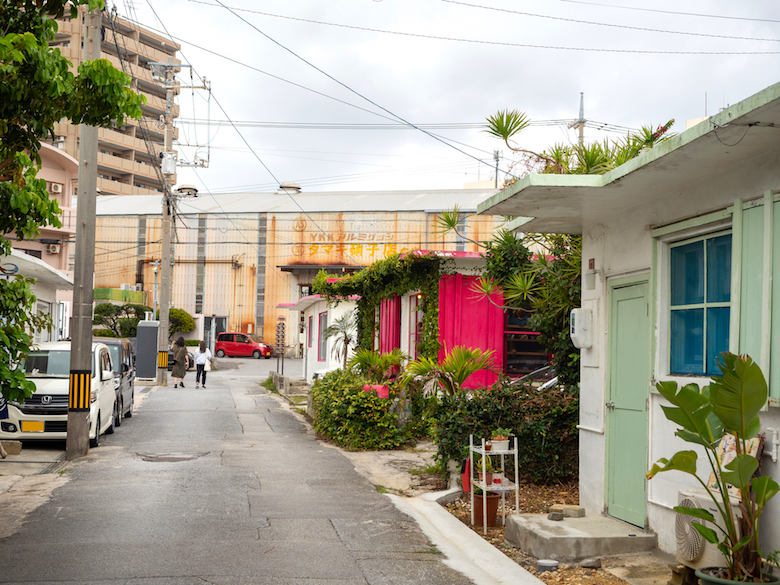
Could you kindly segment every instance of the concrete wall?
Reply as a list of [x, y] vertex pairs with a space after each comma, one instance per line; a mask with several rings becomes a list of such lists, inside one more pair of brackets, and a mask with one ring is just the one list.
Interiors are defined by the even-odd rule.
[[[328, 307], [327, 302], [323, 299], [312, 304], [304, 310], [305, 325], [304, 330], [304, 338], [308, 341], [309, 329], [309, 318], [312, 317], [313, 333], [312, 346], [308, 347], [307, 341], [304, 342], [303, 369], [303, 377], [310, 385], [313, 381], [312, 376], [316, 371], [320, 370], [343, 367], [343, 362], [338, 361], [332, 356], [333, 338], [326, 340], [326, 350], [322, 360], [318, 360], [319, 315], [326, 311], [328, 315], [328, 326], [347, 312], [355, 309], [356, 305], [353, 301], [343, 301], [336, 307]], [[347, 356], [351, 356], [354, 352], [354, 345]], [[297, 312], [291, 311], [291, 315], [297, 315]], [[297, 319], [293, 319], [297, 324]]]
[[[694, 382], [703, 385], [709, 383], [706, 377], [669, 376], [668, 363], [668, 317], [668, 280], [665, 276], [667, 243], [654, 244], [650, 229], [726, 208], [738, 198], [748, 200], [762, 197], [765, 190], [780, 187], [777, 173], [765, 170], [780, 168], [780, 156], [771, 155], [747, 168], [724, 169], [705, 183], [676, 186], [674, 190], [659, 195], [652, 204], [643, 205], [620, 215], [603, 215], [587, 219], [583, 229], [583, 272], [587, 272], [589, 259], [594, 259], [596, 268], [604, 272], [596, 277], [595, 290], [583, 289], [582, 306], [593, 310], [594, 348], [583, 352], [581, 366], [580, 445], [580, 502], [591, 516], [604, 513], [606, 498], [606, 474], [605, 405], [607, 393], [609, 306], [609, 284], [613, 279], [643, 273], [653, 276], [653, 246], [658, 245], [657, 288], [650, 298], [656, 300], [650, 314], [658, 316], [651, 325], [657, 357], [653, 367], [655, 381], [674, 379], [683, 384]], [[672, 554], [675, 550], [673, 506], [677, 505], [678, 489], [699, 486], [683, 474], [672, 472], [658, 476], [648, 483], [647, 519], [649, 527], [657, 533], [660, 548]], [[653, 390], [650, 379], [648, 385], [649, 450], [647, 468], [661, 457], [668, 457], [682, 448], [690, 449], [691, 445], [673, 436], [676, 426], [666, 420], [660, 407], [666, 401]], [[762, 525], [766, 552], [780, 548], [780, 521], [764, 521]], [[780, 409], [773, 406], [762, 417], [762, 430], [780, 425]], [[730, 227], [729, 223], [677, 233], [678, 239]], [[762, 471], [778, 478], [780, 467], [765, 456]], [[765, 518], [779, 518], [780, 504], [775, 501], [768, 507]], [[703, 476], [706, 464], [699, 465]]]

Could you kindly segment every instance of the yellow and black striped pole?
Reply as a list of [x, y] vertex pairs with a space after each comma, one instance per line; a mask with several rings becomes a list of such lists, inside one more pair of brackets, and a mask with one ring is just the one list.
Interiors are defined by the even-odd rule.
[[168, 369], [168, 350], [163, 351], [158, 351], [158, 369]]
[[69, 411], [90, 411], [91, 380], [91, 370], [70, 370], [69, 397]]

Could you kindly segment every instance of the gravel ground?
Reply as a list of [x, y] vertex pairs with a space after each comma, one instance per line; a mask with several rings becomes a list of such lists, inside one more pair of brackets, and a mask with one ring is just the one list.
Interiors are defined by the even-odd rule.
[[[498, 549], [543, 581], [551, 585], [574, 583], [586, 585], [627, 585], [627, 582], [602, 569], [587, 569], [575, 564], [559, 566], [555, 571], [538, 572], [536, 568], [537, 559], [505, 542], [505, 530], [503, 526], [489, 527], [485, 536], [481, 527], [475, 529], [470, 526], [471, 505], [469, 496], [465, 496], [447, 507], [451, 513]], [[547, 513], [552, 504], [579, 504], [579, 495], [577, 482], [548, 486], [548, 485], [521, 484], [519, 493], [520, 507], [518, 513]], [[506, 513], [515, 513], [514, 500]]]

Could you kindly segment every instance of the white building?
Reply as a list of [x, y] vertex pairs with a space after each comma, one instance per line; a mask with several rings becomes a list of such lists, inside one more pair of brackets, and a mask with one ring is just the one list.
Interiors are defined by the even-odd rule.
[[[675, 553], [674, 517], [680, 489], [699, 486], [683, 473], [664, 473], [647, 483], [644, 475], [652, 463], [690, 445], [673, 436], [676, 425], [667, 421], [660, 407], [666, 402], [656, 391], [655, 382], [665, 380], [706, 385], [714, 369], [714, 357], [724, 350], [750, 355], [761, 367], [771, 387], [768, 411], [761, 414], [762, 432], [767, 432], [767, 452], [780, 421], [780, 289], [772, 284], [780, 278], [780, 203], [780, 84], [776, 84], [700, 123], [603, 176], [535, 175], [526, 177], [479, 206], [480, 213], [514, 215], [513, 227], [522, 231], [583, 234], [583, 307], [593, 314], [593, 347], [582, 351], [580, 423], [580, 501], [590, 515], [605, 514], [656, 532], [661, 549]], [[768, 505], [761, 527], [766, 552], [780, 548], [779, 497]], [[778, 478], [780, 465], [764, 456], [762, 472]]]

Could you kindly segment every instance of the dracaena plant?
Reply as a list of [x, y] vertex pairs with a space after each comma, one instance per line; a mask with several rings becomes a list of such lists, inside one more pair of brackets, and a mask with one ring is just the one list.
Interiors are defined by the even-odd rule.
[[[662, 406], [666, 418], [681, 426], [674, 434], [685, 441], [703, 448], [710, 469], [714, 474], [714, 486], [697, 475], [698, 454], [695, 450], [680, 451], [668, 459], [662, 458], [646, 473], [649, 480], [662, 471], [679, 471], [695, 476], [716, 504], [720, 522], [716, 522], [713, 514], [704, 509], [676, 507], [675, 511], [712, 523], [716, 529], [697, 523], [692, 525], [707, 541], [718, 547], [725, 557], [728, 579], [747, 582], [764, 582], [762, 553], [759, 541], [760, 520], [766, 504], [780, 489], [776, 481], [768, 476], [754, 476], [759, 466], [757, 459], [749, 453], [750, 442], [760, 431], [759, 412], [767, 401], [767, 383], [759, 366], [748, 356], [723, 353], [717, 361], [722, 375], [713, 377], [710, 384], [700, 389], [695, 383], [679, 388], [676, 382], [661, 382], [655, 387], [673, 406]], [[717, 450], [719, 443], [730, 435], [735, 445], [736, 457], [725, 465], [719, 458]], [[728, 494], [729, 484], [739, 490], [742, 521], [735, 514]]]

